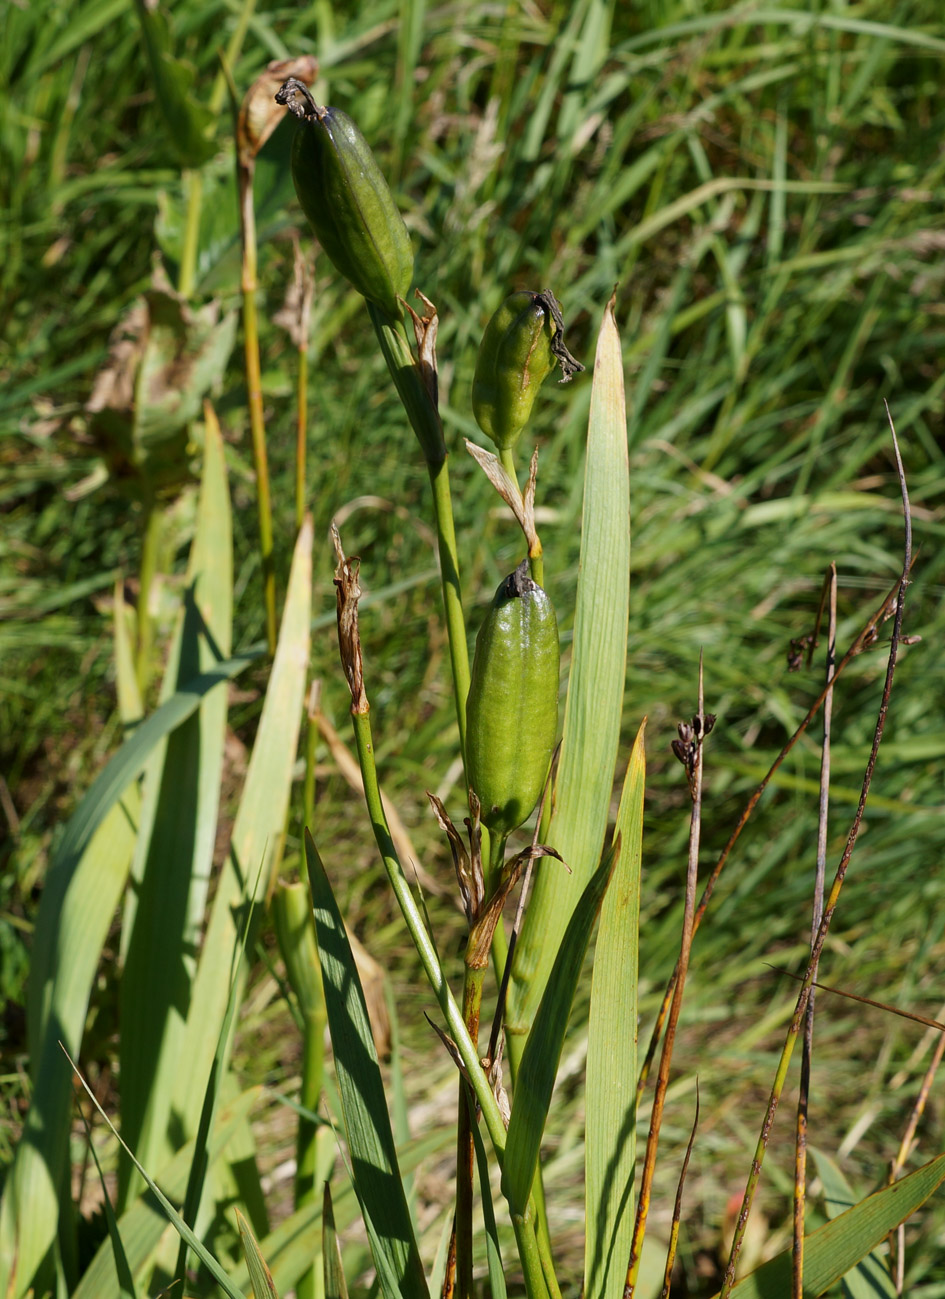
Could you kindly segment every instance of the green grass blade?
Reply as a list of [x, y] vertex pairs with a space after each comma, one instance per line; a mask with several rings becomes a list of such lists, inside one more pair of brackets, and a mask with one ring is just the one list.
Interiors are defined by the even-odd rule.
[[0, 1214], [0, 1274], [16, 1259], [16, 1296], [24, 1293], [56, 1236], [59, 1207], [57, 1190], [66, 1163], [72, 1111], [71, 1071], [58, 1042], [78, 1053], [99, 959], [128, 877], [137, 829], [123, 804], [111, 808], [71, 870], [50, 875], [37, 922], [30, 976], [34, 1002], [42, 1001], [42, 1016], [34, 1033], [31, 1059], [33, 1083], [31, 1105], [5, 1186]]
[[[860, 1261], [843, 1279], [844, 1299], [897, 1299], [897, 1290], [892, 1278], [887, 1260], [888, 1250], [883, 1243], [882, 1253], [875, 1249]], [[834, 1160], [824, 1152], [812, 1146], [808, 1148], [814, 1158], [823, 1187], [823, 1194], [828, 1218], [834, 1219], [857, 1202], [857, 1198], [840, 1168]]]
[[394, 1295], [427, 1297], [426, 1283], [399, 1167], [366, 1003], [350, 945], [324, 869], [310, 835], [306, 834], [305, 843], [330, 1031], [349, 1154], [356, 1191], [373, 1228], [374, 1247], [382, 1252], [375, 1260], [380, 1284], [386, 1289], [383, 1268], [395, 1282]]
[[[218, 812], [227, 716], [226, 691], [208, 694], [198, 711], [168, 737], [161, 763], [146, 783], [150, 808], [141, 820], [151, 828], [146, 842], [139, 841], [135, 917], [122, 976], [121, 1064], [123, 1136], [146, 1167], [161, 1167], [190, 1131], [171, 1132], [172, 1101], [209, 884]], [[203, 475], [195, 535], [188, 565], [187, 590], [171, 649], [161, 696], [171, 697], [179, 686], [230, 655], [232, 612], [232, 544], [230, 506], [222, 439], [215, 417], [206, 422]], [[124, 1163], [125, 1204], [130, 1167]]]
[[166, 14], [138, 0], [136, 6], [155, 95], [165, 121], [168, 142], [183, 167], [198, 167], [214, 155], [215, 146], [212, 136], [216, 120], [210, 109], [191, 95], [195, 74], [192, 67], [174, 57]]
[[[218, 1033], [214, 1058], [204, 1092], [202, 1107], [195, 1137], [194, 1150], [181, 1212], [184, 1221], [191, 1226], [196, 1223], [206, 1181], [210, 1168], [210, 1141], [226, 1074], [226, 1063], [232, 1039], [232, 1029], [238, 1006], [241, 989], [236, 974], [240, 958], [246, 956], [246, 945], [253, 919], [251, 910], [244, 919], [240, 948], [233, 953], [230, 988], [225, 1014]], [[243, 1123], [233, 1135], [229, 1154], [231, 1163], [244, 1162], [235, 1158], [233, 1147], [239, 1144], [248, 1147], [247, 1160], [252, 1163], [253, 1146], [247, 1123]], [[181, 1238], [175, 1274], [183, 1287], [187, 1260], [186, 1242]], [[259, 1192], [257, 1184], [244, 1199], [244, 1206], [255, 1210]], [[263, 1230], [268, 1227], [263, 1214]]]
[[[296, 1288], [299, 1280], [311, 1266], [313, 1233], [321, 1232], [322, 1204], [320, 1197], [313, 1202], [303, 1205], [259, 1242], [278, 1289], [283, 1293]], [[446, 1125], [412, 1142], [399, 1153], [399, 1164], [402, 1171], [413, 1171], [424, 1161], [441, 1158], [448, 1148], [455, 1145], [455, 1131]], [[333, 1197], [333, 1208], [338, 1229], [344, 1231], [357, 1219], [359, 1208], [353, 1186], [347, 1181]], [[249, 1285], [244, 1262], [234, 1269], [231, 1279], [239, 1286]]]
[[[875, 1193], [808, 1236], [805, 1241], [804, 1296], [820, 1296], [849, 1272], [877, 1246], [888, 1234], [920, 1208], [945, 1181], [945, 1155], [941, 1155], [894, 1184]], [[736, 1285], [731, 1293], [738, 1299], [781, 1299], [791, 1291], [791, 1251], [787, 1249]]]
[[[285, 823], [300, 729], [309, 652], [312, 576], [312, 527], [310, 518], [300, 531], [293, 559], [277, 649], [227, 856], [215, 894], [190, 1003], [187, 1031], [175, 1080], [175, 1107], [186, 1132], [195, 1130], [221, 1027], [231, 993], [232, 957], [240, 943], [244, 911], [264, 895]], [[238, 978], [241, 984], [246, 970], [241, 964]], [[247, 937], [247, 949], [252, 948], [252, 929]]]
[[103, 1197], [103, 1206], [118, 1285], [118, 1299], [137, 1299], [137, 1292], [114, 1209], [112, 1204], [110, 1191], [94, 1143], [91, 1139], [91, 1131], [86, 1120], [86, 1133], [88, 1140], [88, 1147], [94, 1161]]
[[488, 1160], [479, 1124], [474, 1121], [471, 1126], [476, 1158], [486, 1242], [487, 1260], [489, 1284], [492, 1299], [506, 1299], [505, 1271], [503, 1266], [489, 1175]]
[[278, 1299], [278, 1294], [270, 1272], [262, 1255], [257, 1242], [247, 1221], [237, 1208], [236, 1215], [244, 1255], [253, 1292], [254, 1299]]
[[598, 338], [589, 420], [582, 539], [572, 656], [556, 795], [557, 803], [548, 838], [572, 871], [539, 870], [514, 961], [508, 1018], [513, 1076], [522, 1039], [534, 1017], [570, 915], [598, 864], [606, 833], [618, 744], [626, 667], [630, 554], [628, 445], [622, 359], [612, 299], [605, 311]]
[[559, 945], [543, 999], [523, 1052], [509, 1124], [502, 1181], [502, 1188], [514, 1215], [524, 1214], [535, 1177], [540, 1146], [574, 994], [579, 981], [589, 939], [616, 858], [611, 850], [588, 882]]
[[580, 37], [577, 44], [557, 124], [557, 137], [564, 148], [571, 152], [573, 136], [587, 110], [587, 102], [596, 86], [597, 73], [607, 58], [614, 5], [614, 0], [592, 0], [587, 8]]
[[0, 1281], [4, 1292], [15, 1265], [16, 1295], [24, 1293], [53, 1240], [56, 1231], [58, 1185], [66, 1155], [71, 1113], [71, 1073], [58, 1046], [60, 1039], [71, 1053], [78, 1053], [99, 956], [126, 883], [137, 832], [136, 799], [127, 787], [140, 775], [161, 740], [195, 712], [205, 697], [242, 671], [254, 659], [248, 656], [231, 659], [194, 679], [141, 724], [95, 780], [66, 827], [46, 883], [35, 932], [28, 999], [28, 1027], [34, 1074], [33, 1100], [0, 1204]]
[[644, 723], [640, 728], [629, 760], [614, 835], [616, 855], [613, 877], [603, 904], [594, 960], [586, 1073], [585, 1198], [586, 1205], [585, 1292], [587, 1299], [622, 1299], [633, 1230], [638, 1012], [637, 999], [643, 804], [645, 778]]
[[[170, 1201], [146, 1170], [135, 1158], [83, 1079], [82, 1084], [86, 1092], [113, 1135], [131, 1158], [153, 1196], [157, 1198], [166, 1216], [181, 1237], [194, 1252], [229, 1299], [246, 1299], [241, 1291], [233, 1285], [221, 1265], [181, 1218]], [[77, 1073], [75, 1063], [70, 1061]]]
[[339, 1241], [336, 1229], [330, 1186], [327, 1182], [324, 1186], [322, 1216], [322, 1248], [324, 1264], [324, 1299], [349, 1299], [343, 1268]]
[[[119, 1219], [118, 1228], [132, 1275], [140, 1280], [147, 1263], [168, 1227], [167, 1217], [149, 1191], [137, 1198]], [[119, 1287], [110, 1243], [104, 1240], [84, 1274], [71, 1299], [119, 1299]], [[225, 1150], [231, 1138], [262, 1094], [262, 1087], [252, 1087], [220, 1110], [209, 1150], [211, 1165], [217, 1160]], [[157, 1176], [165, 1194], [174, 1202], [183, 1198], [194, 1153], [194, 1143], [189, 1141]]]

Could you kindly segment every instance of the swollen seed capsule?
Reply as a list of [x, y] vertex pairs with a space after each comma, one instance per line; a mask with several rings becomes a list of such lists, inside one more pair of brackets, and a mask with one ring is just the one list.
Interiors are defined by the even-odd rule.
[[513, 448], [529, 418], [539, 388], [554, 366], [556, 357], [551, 344], [557, 327], [543, 295], [523, 290], [509, 296], [490, 319], [480, 344], [472, 392], [473, 413], [482, 431], [490, 437], [500, 451]]
[[302, 83], [290, 78], [275, 96], [302, 121], [292, 145], [292, 175], [298, 199], [322, 247], [335, 267], [364, 297], [397, 319], [401, 314], [398, 297], [405, 297], [412, 281], [414, 260], [409, 235], [385, 178], [367, 142], [351, 118], [340, 109], [318, 106]]
[[559, 648], [556, 618], [549, 596], [529, 577], [527, 560], [500, 584], [478, 636], [467, 703], [467, 775], [480, 801], [482, 822], [494, 833], [504, 835], [524, 822], [539, 800], [548, 772], [556, 738], [559, 677]]

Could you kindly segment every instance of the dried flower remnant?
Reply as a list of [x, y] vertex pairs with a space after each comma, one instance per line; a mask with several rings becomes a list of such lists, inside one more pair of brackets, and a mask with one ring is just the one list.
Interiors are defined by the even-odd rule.
[[370, 709], [364, 686], [362, 657], [358, 621], [358, 604], [361, 594], [358, 579], [360, 562], [357, 558], [349, 559], [345, 556], [337, 527], [332, 523], [331, 534], [338, 561], [334, 579], [337, 599], [337, 623], [342, 664], [352, 697], [351, 710], [352, 714], [367, 714]]

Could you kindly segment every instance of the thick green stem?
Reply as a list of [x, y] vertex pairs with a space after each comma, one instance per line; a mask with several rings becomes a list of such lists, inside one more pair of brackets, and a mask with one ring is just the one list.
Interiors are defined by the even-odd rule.
[[428, 467], [434, 500], [434, 508], [445, 615], [453, 677], [454, 700], [463, 757], [465, 762], [466, 704], [470, 678], [468, 653], [445, 444], [439, 415], [430, 390], [426, 385], [405, 338], [401, 325], [376, 306], [368, 302], [368, 309], [382, 353], [409, 420], [418, 438]]
[[427, 931], [423, 916], [411, 892], [392, 839], [382, 803], [377, 777], [369, 713], [353, 713], [352, 718], [365, 798], [375, 837], [393, 890], [413, 942], [463, 1063], [468, 1072], [500, 1164], [505, 1151], [506, 1135], [497, 1103], [480, 1064], [475, 1046], [466, 1028], [462, 1013], [445, 980], [435, 947]]
[[439, 466], [428, 465], [433, 496], [441, 574], [441, 580], [454, 690], [454, 702], [459, 730], [461, 755], [465, 764], [466, 746], [466, 703], [470, 682], [470, 671], [467, 640], [460, 585], [457, 550], [448, 473], [448, 461], [444, 460]]
[[518, 485], [517, 473], [515, 468], [513, 452], [509, 447], [500, 450], [499, 455], [500, 463], [513, 482]]
[[150, 660], [152, 641], [152, 624], [149, 607], [151, 590], [157, 567], [157, 558], [161, 535], [162, 511], [150, 495], [144, 504], [145, 515], [139, 581], [139, 591], [137, 607], [137, 633], [136, 674], [139, 690], [143, 697], [146, 692], [150, 676]]
[[299, 349], [299, 364], [297, 388], [297, 418], [295, 518], [297, 530], [301, 528], [305, 513], [308, 404], [308, 358], [307, 343], [305, 339]]
[[203, 180], [201, 171], [197, 169], [184, 171], [182, 179], [187, 199], [186, 212], [178, 280], [178, 290], [183, 298], [188, 299], [192, 296], [195, 284], [203, 190]]
[[[460, 1076], [458, 1104], [455, 1238], [456, 1262], [455, 1294], [458, 1299], [472, 1299], [474, 1294], [473, 1279], [473, 1179], [475, 1163], [475, 1151], [472, 1127], [472, 1093], [468, 1083]], [[466, 965], [463, 994], [463, 1016], [471, 1039], [478, 1049], [478, 1036], [485, 969], [471, 967]]]
[[531, 1209], [524, 1214], [512, 1214], [512, 1223], [523, 1268], [527, 1299], [551, 1299], [544, 1271], [541, 1254], [533, 1227]]
[[[324, 1035], [327, 1018], [323, 1003], [320, 1011], [306, 1014], [304, 1024], [302, 1072], [300, 1104], [310, 1111], [317, 1111], [321, 1092], [324, 1057]], [[295, 1180], [295, 1208], [298, 1209], [313, 1202], [317, 1196], [316, 1177], [318, 1124], [300, 1114], [297, 1135], [297, 1166]], [[314, 1233], [312, 1266], [299, 1278], [296, 1287], [297, 1299], [317, 1299], [322, 1288], [321, 1233]]]
[[[528, 557], [531, 577], [536, 584], [543, 587], [544, 583], [543, 552], [536, 533], [533, 540], [530, 544]], [[502, 466], [516, 487], [519, 487], [512, 448], [500, 449], [499, 459]]]
[[[272, 918], [288, 981], [298, 1002], [303, 1026], [300, 1105], [314, 1115], [318, 1108], [323, 1079], [324, 1041], [327, 1013], [309, 891], [305, 884], [279, 881], [272, 896]], [[297, 1134], [297, 1165], [294, 1188], [296, 1209], [312, 1203], [317, 1195], [317, 1141], [319, 1124], [311, 1117], [300, 1113]], [[321, 1261], [316, 1256], [297, 1286], [297, 1295], [302, 1299], [318, 1299], [323, 1290]]]
[[[366, 802], [375, 836], [392, 888], [456, 1049], [467, 1073], [480, 1108], [500, 1169], [505, 1161], [506, 1132], [497, 1102], [478, 1057], [476, 1046], [467, 1029], [463, 1014], [446, 983], [435, 947], [427, 931], [423, 916], [412, 894], [392, 840], [382, 803], [377, 776], [369, 712], [352, 712], [353, 725]], [[528, 1295], [543, 1299], [548, 1295], [540, 1254], [532, 1227], [534, 1203], [530, 1200], [526, 1216], [519, 1215], [516, 1234]]]
[[316, 777], [315, 770], [319, 729], [316, 715], [310, 709], [307, 713], [307, 722], [305, 734], [305, 768], [303, 788], [303, 828], [308, 828], [314, 835], [314, 820]]

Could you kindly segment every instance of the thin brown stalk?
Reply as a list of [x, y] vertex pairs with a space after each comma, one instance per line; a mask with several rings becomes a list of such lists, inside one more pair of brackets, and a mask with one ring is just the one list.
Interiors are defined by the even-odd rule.
[[625, 1286], [625, 1299], [631, 1299], [638, 1276], [655, 1172], [660, 1132], [676, 1032], [681, 1008], [694, 928], [695, 905], [701, 825], [704, 738], [715, 719], [707, 720], [704, 710], [703, 661], [700, 652], [698, 690], [698, 711], [691, 725], [679, 727], [680, 740], [674, 744], [675, 755], [685, 762], [692, 803], [683, 924], [676, 979], [658, 1071]]
[[[826, 602], [828, 619], [828, 639], [825, 673], [829, 689], [824, 701], [817, 844], [811, 936], [813, 946], [823, 911], [828, 820], [833, 689], [831, 684], [836, 652], [837, 578], [836, 565], [832, 561], [826, 575], [814, 638], [816, 642], [823, 609]], [[803, 1285], [808, 1116], [811, 1067], [812, 1063], [815, 991], [812, 985], [806, 1009], [795, 1137], [795, 1177], [793, 1223], [792, 1280], [792, 1299], [803, 1299]]]
[[[897, 1154], [890, 1167], [889, 1184], [894, 1183], [901, 1176], [912, 1149], [918, 1124], [924, 1112], [935, 1076], [945, 1055], [945, 1032], [940, 1032], [932, 1056], [910, 1114]], [[890, 1246], [894, 1263], [893, 1279], [898, 1296], [903, 1293], [905, 1265], [903, 1223], [890, 1238]]]
[[266, 434], [263, 408], [256, 293], [257, 260], [252, 171], [241, 166], [239, 170], [241, 249], [241, 288], [243, 296], [244, 356], [253, 461], [256, 484], [260, 555], [263, 580], [266, 635], [270, 654], [274, 654], [277, 632], [272, 520]]
[[730, 1254], [718, 1299], [728, 1299], [734, 1286], [737, 1264], [754, 1198], [759, 1181], [769, 1136], [785, 1081], [793, 1049], [803, 1021], [817, 963], [821, 954], [857, 840], [885, 727], [901, 634], [905, 597], [912, 560], [912, 526], [907, 487], [896, 433], [890, 416], [890, 423], [904, 513], [904, 560], [896, 596], [894, 621], [883, 690], [872, 742], [856, 811], [812, 947], [811, 955], [775, 1076], [737, 1222]]
[[676, 1256], [681, 1218], [682, 1196], [699, 1121], [700, 1105], [698, 1079], [696, 1079], [696, 1099], [695, 1112], [691, 1131], [679, 1177], [675, 1199], [671, 1232], [660, 1299], [669, 1299], [671, 1291], [672, 1273]]
[[[898, 581], [859, 633], [844, 656], [837, 665], [832, 677], [815, 700], [793, 734], [782, 748], [764, 777], [751, 795], [733, 831], [707, 881], [694, 918], [694, 933], [698, 930], [717, 882], [733, 848], [770, 781], [818, 713], [829, 691], [852, 660], [877, 640], [879, 626], [888, 616], [896, 601], [900, 585]], [[659, 1012], [653, 1027], [638, 1081], [637, 1103], [640, 1104], [672, 997], [678, 973], [678, 963], [668, 980]]]

